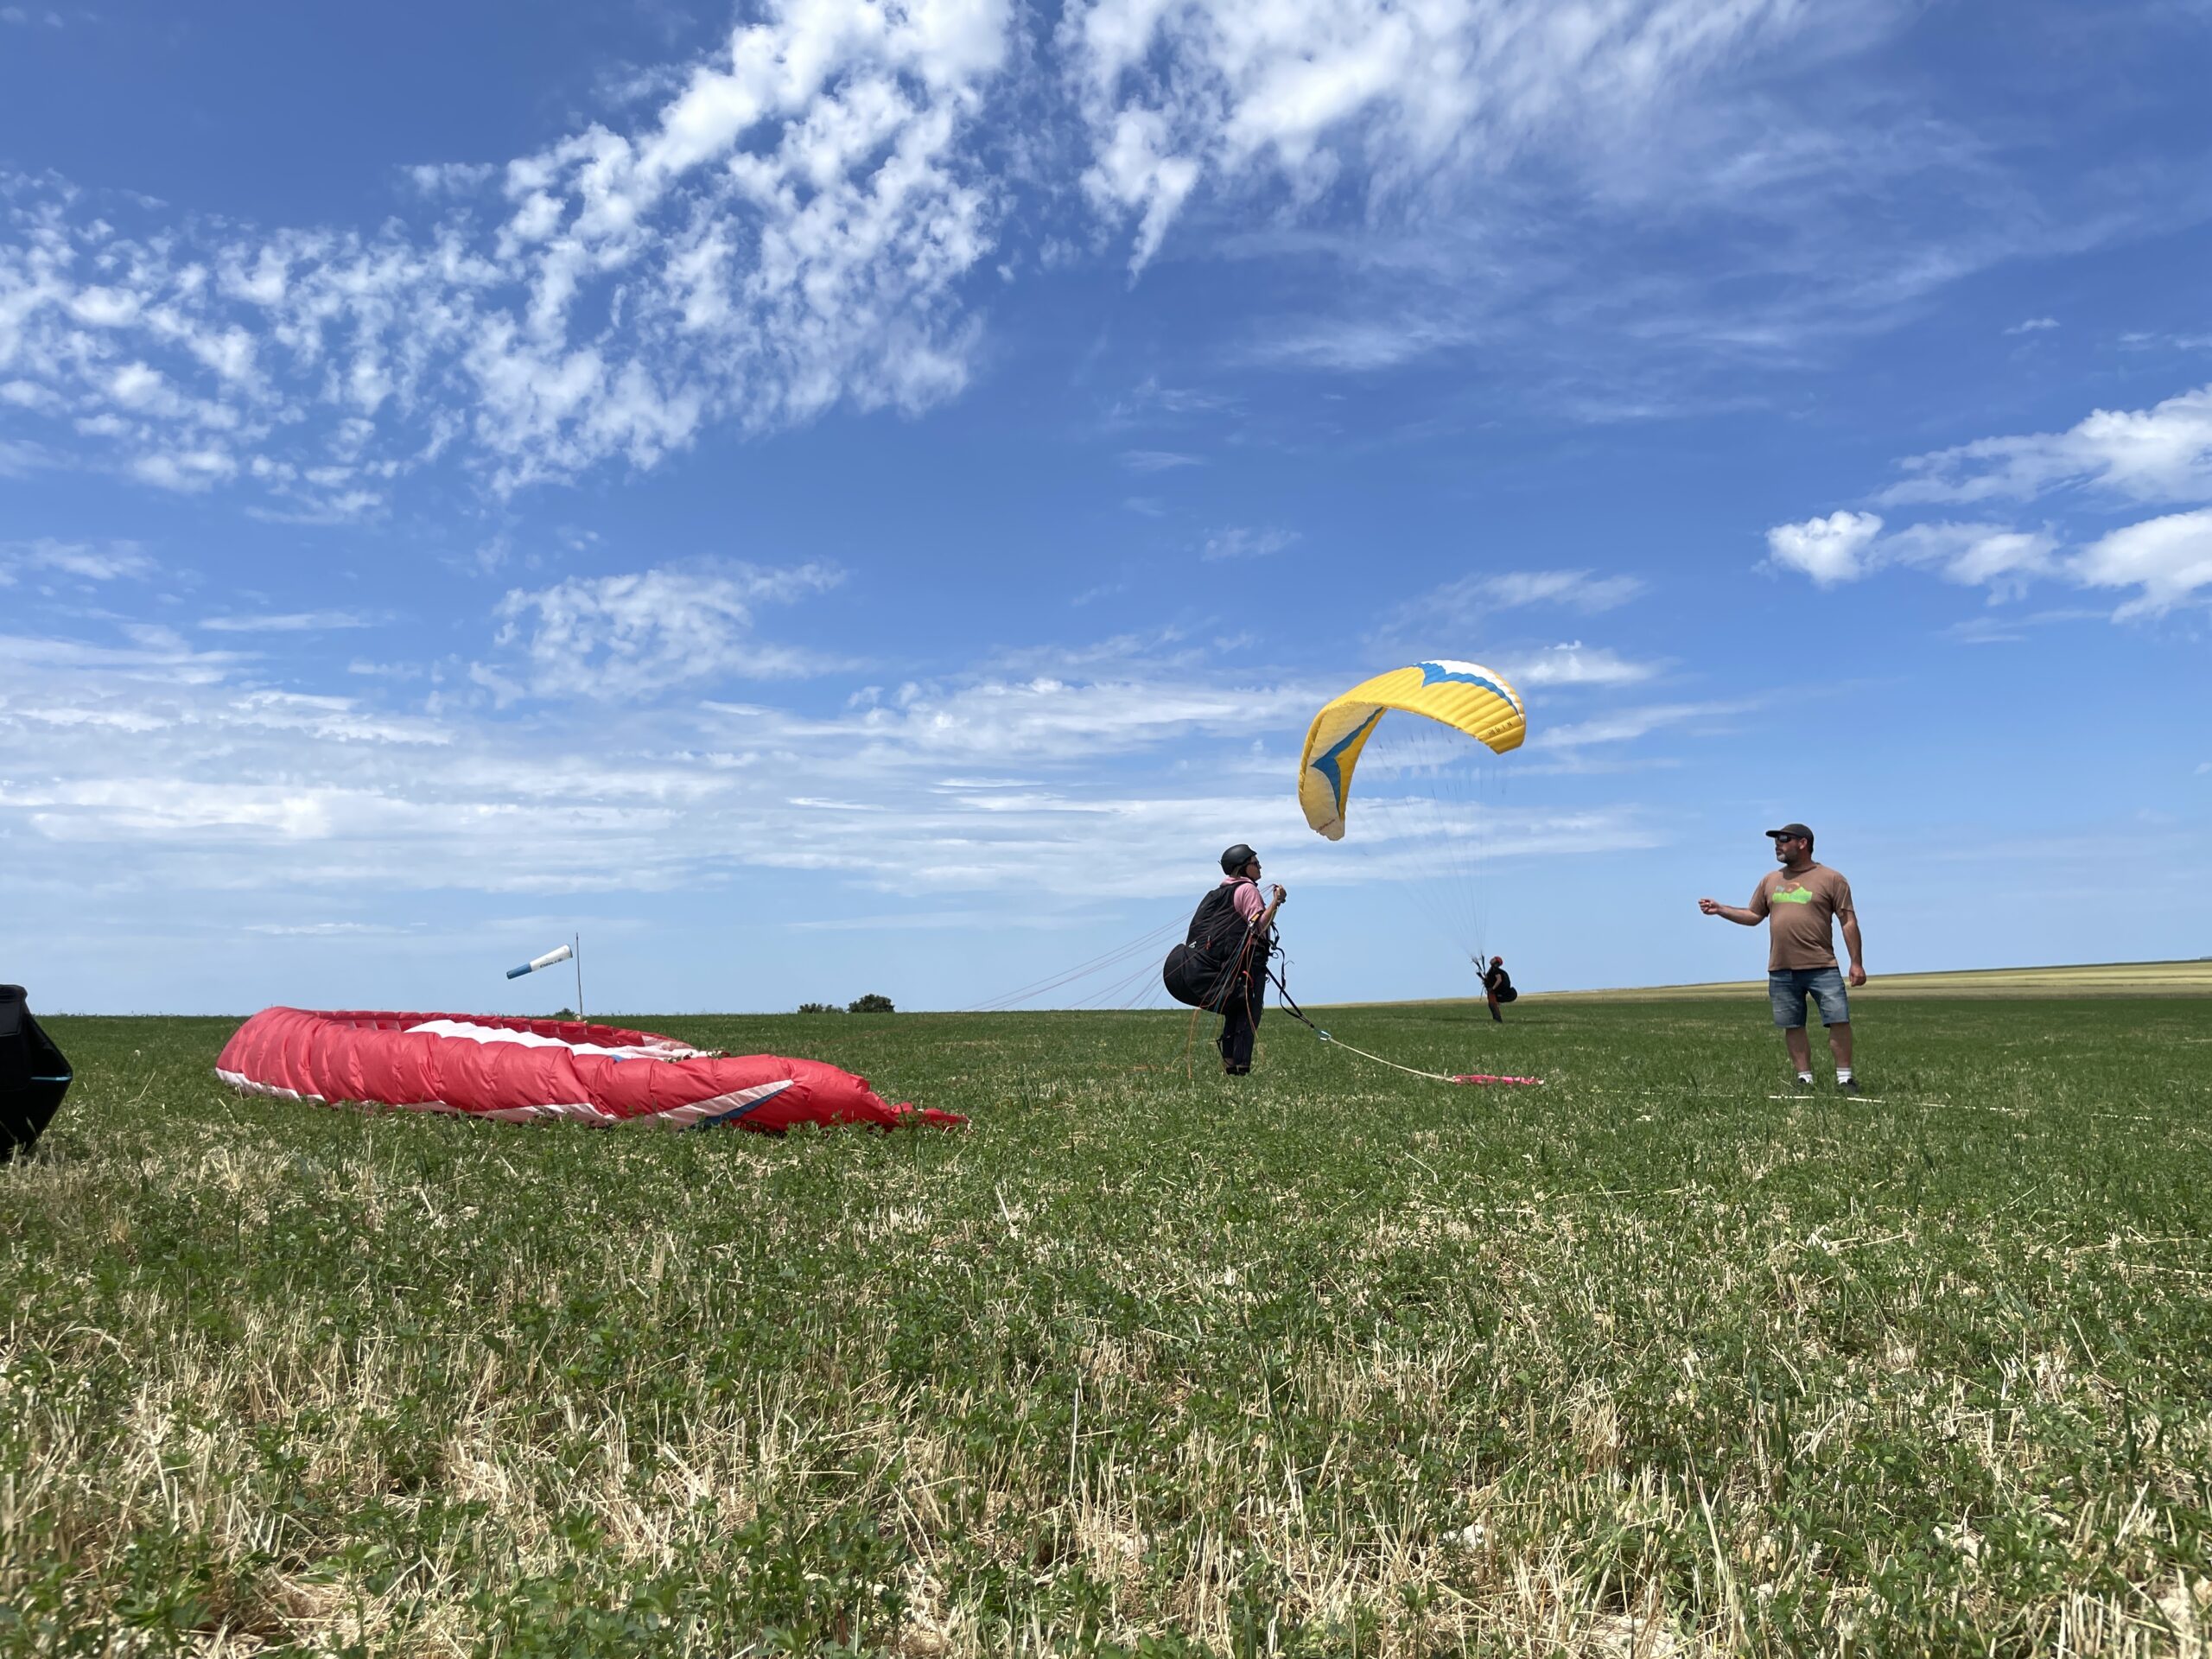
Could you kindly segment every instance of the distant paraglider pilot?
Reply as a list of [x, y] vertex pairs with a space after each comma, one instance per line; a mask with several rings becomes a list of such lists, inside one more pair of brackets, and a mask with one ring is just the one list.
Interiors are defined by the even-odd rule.
[[1503, 957], [1493, 955], [1481, 976], [1491, 1019], [1497, 1023], [1502, 1023], [1501, 1005], [1516, 1001], [1518, 995], [1504, 966]]
[[1223, 880], [1203, 898], [1193, 914], [1185, 941], [1171, 950], [1163, 967], [1163, 982], [1169, 993], [1184, 1004], [1222, 1014], [1225, 1021], [1217, 1042], [1226, 1075], [1241, 1076], [1249, 1072], [1256, 1027], [1262, 1016], [1274, 918], [1287, 896], [1279, 884], [1263, 899], [1258, 882], [1262, 863], [1250, 846], [1238, 842], [1222, 854]]

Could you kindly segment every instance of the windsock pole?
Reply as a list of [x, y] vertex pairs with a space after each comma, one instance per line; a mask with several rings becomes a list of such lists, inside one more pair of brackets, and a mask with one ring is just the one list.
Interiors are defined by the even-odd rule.
[[587, 1018], [583, 998], [583, 987], [581, 970], [581, 938], [580, 932], [572, 937], [573, 951], [576, 983], [576, 1014], [580, 1022]]

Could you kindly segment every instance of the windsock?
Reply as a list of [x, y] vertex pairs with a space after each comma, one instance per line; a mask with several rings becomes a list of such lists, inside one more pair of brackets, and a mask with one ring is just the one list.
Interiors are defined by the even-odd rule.
[[573, 953], [570, 945], [564, 944], [550, 951], [535, 958], [522, 965], [508, 969], [505, 976], [512, 980], [569, 959]]

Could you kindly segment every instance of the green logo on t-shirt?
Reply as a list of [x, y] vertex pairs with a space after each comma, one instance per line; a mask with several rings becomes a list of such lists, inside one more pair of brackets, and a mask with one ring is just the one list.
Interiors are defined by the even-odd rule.
[[1777, 889], [1770, 896], [1770, 901], [1777, 903], [1807, 904], [1812, 902], [1815, 895], [1809, 888], [1801, 887], [1789, 889]]

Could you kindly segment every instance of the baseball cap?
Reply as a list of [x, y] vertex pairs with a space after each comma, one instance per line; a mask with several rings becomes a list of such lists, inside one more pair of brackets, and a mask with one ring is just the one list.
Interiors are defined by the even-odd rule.
[[1804, 823], [1793, 822], [1764, 832], [1770, 838], [1785, 838], [1791, 837], [1812, 839], [1814, 832]]

